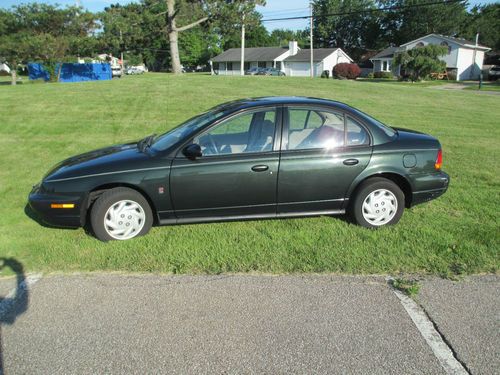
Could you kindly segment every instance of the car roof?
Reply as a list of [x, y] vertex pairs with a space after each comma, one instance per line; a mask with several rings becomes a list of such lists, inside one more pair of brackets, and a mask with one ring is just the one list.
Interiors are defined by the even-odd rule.
[[238, 110], [248, 108], [271, 105], [296, 105], [319, 106], [328, 106], [346, 110], [352, 109], [350, 106], [344, 103], [332, 100], [319, 98], [295, 96], [271, 96], [269, 97], [258, 97], [241, 99], [221, 104], [216, 108], [223, 110]]

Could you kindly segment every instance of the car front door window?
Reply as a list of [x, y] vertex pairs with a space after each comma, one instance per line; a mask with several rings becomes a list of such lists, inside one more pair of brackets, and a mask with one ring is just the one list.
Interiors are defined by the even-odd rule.
[[203, 156], [229, 155], [272, 151], [274, 142], [276, 122], [276, 113], [275, 109], [245, 113], [231, 118], [219, 124], [195, 138], [192, 142], [201, 146]]

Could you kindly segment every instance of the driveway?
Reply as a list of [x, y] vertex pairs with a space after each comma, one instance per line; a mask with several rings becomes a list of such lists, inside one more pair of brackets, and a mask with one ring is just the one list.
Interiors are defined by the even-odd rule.
[[[500, 340], [498, 321], [500, 306], [498, 277], [473, 277], [458, 283], [436, 279], [425, 280], [418, 298], [419, 305], [395, 292], [384, 277], [296, 276], [155, 276], [104, 274], [32, 277], [0, 279], [0, 295], [6, 297], [0, 302], [2, 365], [6, 374], [89, 373], [178, 373], [187, 374], [212, 373], [221, 374], [266, 373], [273, 374], [296, 373], [445, 374], [450, 371], [431, 340], [440, 341], [448, 351], [455, 373], [498, 373]], [[434, 320], [428, 322], [435, 335], [430, 341], [424, 324], [409, 313], [413, 307]]]

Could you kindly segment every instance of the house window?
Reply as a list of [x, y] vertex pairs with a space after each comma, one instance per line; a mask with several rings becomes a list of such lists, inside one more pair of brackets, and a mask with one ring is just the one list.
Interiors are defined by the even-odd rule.
[[440, 43], [440, 45], [447, 48], [448, 50], [448, 54], [452, 53], [451, 52], [451, 46], [445, 41], [444, 41]]
[[250, 69], [250, 62], [245, 62], [244, 65], [244, 69], [245, 71]]
[[386, 60], [382, 62], [382, 71], [390, 71], [390, 61]]
[[227, 70], [232, 71], [233, 69], [233, 63], [231, 62], [227, 62]]
[[258, 67], [261, 68], [266, 68], [266, 62], [258, 62]]

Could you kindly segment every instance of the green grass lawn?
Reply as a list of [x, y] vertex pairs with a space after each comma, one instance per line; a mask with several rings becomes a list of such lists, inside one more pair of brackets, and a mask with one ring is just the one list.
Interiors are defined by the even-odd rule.
[[[174, 76], [163, 74], [148, 74], [105, 82], [0, 86], [0, 257], [14, 257], [30, 271], [82, 271], [105, 270], [142, 272], [194, 273], [249, 272], [278, 273], [311, 272], [356, 273], [428, 273], [444, 275], [497, 272], [500, 258], [499, 202], [500, 188], [499, 146], [500, 140], [500, 97], [481, 95], [465, 91], [447, 91], [412, 85], [274, 77], [230, 77], [199, 75]], [[127, 242], [101, 243], [81, 230], [48, 229], [27, 218], [24, 212], [27, 196], [31, 188], [53, 164], [69, 156], [110, 144], [129, 141], [153, 133], [163, 132], [188, 118], [217, 104], [237, 98], [268, 95], [301, 95], [336, 99], [357, 107], [386, 123], [430, 133], [440, 139], [444, 150], [444, 170], [451, 175], [451, 186], [447, 194], [435, 201], [407, 210], [398, 226], [374, 231], [358, 227], [338, 218], [323, 217], [315, 218], [189, 225], [154, 228], [148, 236]]]

